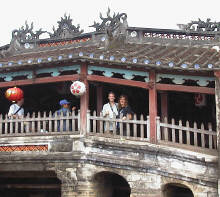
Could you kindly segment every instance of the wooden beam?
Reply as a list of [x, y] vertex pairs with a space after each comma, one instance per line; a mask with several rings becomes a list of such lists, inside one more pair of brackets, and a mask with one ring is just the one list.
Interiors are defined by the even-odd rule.
[[124, 85], [129, 86], [142, 88], [147, 89], [149, 88], [147, 82], [143, 82], [131, 80], [122, 79], [106, 77], [105, 76], [93, 75], [88, 75], [87, 77], [88, 81], [94, 81], [106, 83], [116, 84], [120, 85]]
[[80, 74], [76, 74], [72, 75], [65, 75], [53, 77], [47, 77], [31, 79], [18, 80], [14, 81], [6, 82], [0, 82], [0, 88], [5, 87], [17, 86], [28, 85], [36, 84], [47, 83], [52, 83], [66, 81], [73, 81], [79, 79]]
[[89, 104], [89, 86], [87, 78], [88, 69], [88, 65], [86, 63], [82, 63], [81, 66], [80, 80], [85, 84], [86, 88], [86, 93], [84, 95], [80, 96], [80, 132], [81, 134], [85, 134], [87, 130], [87, 112]]
[[2, 184], [1, 186], [0, 184], [0, 189], [8, 189], [6, 188], [15, 189], [59, 189], [61, 188], [61, 184]]
[[177, 85], [169, 84], [162, 84], [158, 83], [156, 84], [156, 88], [157, 90], [166, 91], [172, 91], [185, 92], [198, 93], [211, 94], [215, 94], [215, 89], [213, 88], [204, 87], [192, 86]]
[[156, 129], [157, 131], [156, 126], [157, 108], [157, 99], [156, 82], [156, 76], [155, 71], [150, 71], [149, 76], [150, 82], [149, 95], [149, 108], [150, 126], [150, 142], [155, 143], [156, 143]]

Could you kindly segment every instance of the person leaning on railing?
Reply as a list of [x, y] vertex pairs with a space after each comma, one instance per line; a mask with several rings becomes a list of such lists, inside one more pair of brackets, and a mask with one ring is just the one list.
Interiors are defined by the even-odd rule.
[[[109, 92], [108, 94], [108, 98], [109, 102], [104, 105], [102, 111], [103, 117], [108, 118], [116, 118], [117, 114], [118, 116], [118, 111], [117, 107], [118, 105], [119, 104], [115, 103], [115, 96], [114, 92]], [[104, 127], [106, 132], [107, 130], [112, 131], [113, 129], [113, 123], [111, 122], [109, 122], [109, 127], [108, 129], [105, 122]]]
[[[62, 100], [61, 99], [59, 103], [61, 107], [61, 108], [55, 112], [58, 116], [63, 115], [63, 116], [67, 116], [68, 115], [66, 114], [71, 112], [69, 104], [71, 103], [65, 99]], [[63, 131], [66, 131], [66, 120], [63, 120]], [[60, 131], [60, 121], [58, 121], [58, 131]], [[72, 109], [72, 111], [76, 109], [77, 108], [73, 106]], [[68, 119], [67, 121], [69, 121]]]
[[[121, 95], [119, 98], [118, 107], [119, 113], [117, 117], [118, 119], [125, 120], [131, 120], [133, 117], [133, 111], [132, 111], [130, 106], [128, 104], [128, 99], [126, 95]], [[127, 125], [123, 124], [123, 135], [126, 135], [126, 126]], [[120, 132], [120, 124], [118, 121], [117, 126], [117, 132]]]
[[11, 119], [24, 116], [24, 108], [22, 107], [24, 103], [24, 98], [21, 99], [15, 103], [10, 106], [8, 114], [8, 117]]

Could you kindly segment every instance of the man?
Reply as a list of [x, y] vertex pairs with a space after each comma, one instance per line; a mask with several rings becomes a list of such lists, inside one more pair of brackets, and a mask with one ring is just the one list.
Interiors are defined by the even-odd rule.
[[[58, 116], [62, 114], [60, 113], [63, 113], [63, 116], [67, 116], [68, 115], [66, 114], [71, 112], [69, 108], [69, 106], [70, 102], [65, 99], [62, 100], [61, 99], [59, 103], [61, 107], [61, 108], [54, 113], [57, 113]], [[63, 131], [66, 131], [66, 120], [63, 120]], [[60, 121], [58, 121], [58, 131], [60, 131]], [[72, 107], [72, 110], [75, 110], [76, 108], [77, 107]], [[67, 121], [69, 121], [68, 119]]]
[[[112, 119], [114, 117], [115, 119], [118, 114], [117, 103], [115, 103], [115, 94], [113, 92], [109, 92], [108, 97], [109, 102], [104, 105], [103, 107], [102, 114], [103, 112], [103, 117]], [[109, 127], [108, 129], [105, 122], [105, 131], [109, 130], [110, 131], [114, 130], [113, 129], [113, 123], [111, 122], [109, 122]]]
[[24, 98], [23, 98], [18, 101], [17, 102], [17, 103], [12, 104], [9, 109], [8, 116], [10, 118], [15, 118], [20, 117], [24, 115], [24, 110], [22, 106], [24, 102]]

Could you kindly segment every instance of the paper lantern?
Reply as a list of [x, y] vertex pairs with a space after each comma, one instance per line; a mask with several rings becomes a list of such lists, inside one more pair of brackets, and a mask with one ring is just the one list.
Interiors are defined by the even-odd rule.
[[86, 87], [84, 83], [79, 81], [74, 81], [76, 82], [73, 82], [70, 88], [71, 93], [76, 96], [80, 96], [84, 94], [86, 91]]
[[20, 88], [15, 87], [7, 89], [7, 91], [5, 93], [6, 98], [10, 100], [11, 101], [18, 101], [22, 99], [23, 97], [23, 92]]

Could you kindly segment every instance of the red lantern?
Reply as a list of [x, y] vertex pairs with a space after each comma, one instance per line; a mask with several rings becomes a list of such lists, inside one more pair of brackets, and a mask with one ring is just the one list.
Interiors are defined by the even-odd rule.
[[9, 88], [5, 93], [6, 98], [12, 101], [18, 101], [22, 99], [23, 97], [23, 91], [19, 88], [15, 87], [13, 88]]

